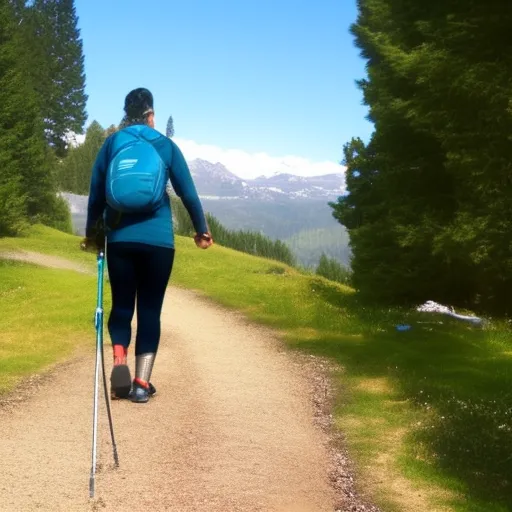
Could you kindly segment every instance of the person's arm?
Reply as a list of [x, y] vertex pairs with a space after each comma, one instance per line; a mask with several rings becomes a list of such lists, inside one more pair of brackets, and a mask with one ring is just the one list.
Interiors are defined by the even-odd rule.
[[170, 178], [173, 189], [181, 199], [188, 212], [196, 232], [198, 236], [206, 235], [210, 236], [206, 220], [201, 203], [194, 184], [189, 168], [181, 151], [173, 141], [170, 141], [172, 147], [170, 171]]
[[106, 174], [109, 163], [110, 143], [110, 138], [105, 141], [98, 154], [93, 167], [91, 179], [88, 203], [88, 212], [86, 224], [86, 238], [93, 239], [96, 235], [96, 227], [104, 212], [106, 204], [105, 195], [105, 186]]

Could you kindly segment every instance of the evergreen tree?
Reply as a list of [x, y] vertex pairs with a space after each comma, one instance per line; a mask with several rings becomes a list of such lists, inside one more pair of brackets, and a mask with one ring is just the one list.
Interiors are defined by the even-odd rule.
[[502, 2], [483, 4], [448, 1], [441, 4], [406, 2], [402, 0], [359, 0], [359, 18], [352, 29], [363, 56], [367, 61], [368, 77], [360, 82], [375, 130], [368, 146], [356, 139], [345, 147], [348, 194], [333, 205], [334, 216], [349, 229], [353, 257], [354, 283], [361, 292], [379, 300], [409, 302], [431, 299], [462, 304], [483, 304], [504, 309], [507, 290], [512, 283], [511, 235], [511, 183], [509, 169], [512, 149], [508, 141], [512, 120], [508, 93], [512, 81], [511, 46], [508, 29], [512, 20], [512, 5]]
[[316, 270], [316, 274], [324, 277], [330, 280], [338, 282], [344, 284], [350, 284], [350, 271], [345, 267], [335, 260], [331, 258], [329, 258], [324, 254], [322, 254], [319, 260], [319, 262]]
[[171, 200], [171, 207], [173, 219], [175, 233], [182, 236], [193, 236], [195, 232], [189, 215], [187, 211], [180, 198], [173, 193], [169, 184], [168, 190]]
[[112, 124], [107, 128], [105, 132], [106, 136], [107, 137], [108, 137], [114, 133], [118, 131], [118, 127], [116, 125]]
[[31, 81], [38, 94], [41, 111], [44, 121], [46, 138], [59, 156], [63, 156], [67, 149], [66, 135], [70, 132], [81, 134], [86, 118], [85, 108], [87, 99], [85, 92], [84, 60], [80, 32], [77, 26], [78, 20], [73, 0], [35, 0], [26, 10], [24, 15], [25, 33], [30, 50], [30, 55], [27, 62], [31, 75]]
[[54, 177], [50, 166], [52, 157], [46, 146], [37, 98], [30, 86], [30, 82], [26, 78], [26, 69], [24, 65], [25, 50], [23, 46], [24, 41], [16, 29], [17, 25], [10, 2], [1, 0], [0, 5], [0, 46], [0, 148], [0, 184], [1, 234], [17, 234], [27, 221], [62, 222], [69, 218], [69, 212], [63, 209], [57, 197]]
[[25, 29], [19, 29], [25, 20], [25, 8], [22, 2], [12, 2], [1, 0], [0, 5], [0, 217], [0, 235], [16, 235], [30, 222], [42, 222], [48, 225], [69, 231], [71, 227], [70, 213], [65, 202], [56, 195], [55, 160], [53, 152], [48, 148], [44, 135], [44, 128], [40, 107], [39, 99], [33, 88], [28, 66], [32, 48], [28, 45]]
[[172, 138], [173, 137], [175, 133], [174, 126], [173, 117], [171, 116], [169, 116], [168, 121], [166, 127], [166, 135], [168, 138]]
[[93, 121], [86, 131], [86, 136], [83, 144], [77, 146], [70, 149], [67, 156], [63, 160], [59, 166], [59, 190], [85, 195], [89, 193], [90, 182], [92, 173], [92, 169], [98, 153], [106, 138], [107, 133], [97, 121]]
[[[20, 42], [15, 36], [15, 21], [13, 13], [7, 0], [0, 0], [0, 236], [12, 235], [16, 234], [24, 227], [26, 220], [26, 195], [22, 187], [22, 182], [19, 169], [21, 164], [16, 150], [18, 145], [17, 128], [20, 124], [25, 125], [24, 112], [25, 98], [23, 92], [25, 88], [23, 75], [17, 64], [21, 51], [19, 47]], [[29, 94], [29, 90], [24, 92]]]

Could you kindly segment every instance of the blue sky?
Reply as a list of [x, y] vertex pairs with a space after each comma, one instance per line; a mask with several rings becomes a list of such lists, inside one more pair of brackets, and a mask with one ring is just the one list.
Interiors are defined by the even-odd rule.
[[89, 122], [96, 118], [104, 127], [120, 121], [125, 94], [135, 87], [148, 87], [154, 94], [158, 128], [163, 132], [169, 113], [174, 117], [177, 141], [187, 158], [207, 156], [243, 169], [230, 169], [238, 174], [253, 178], [258, 169], [250, 169], [249, 157], [258, 155], [262, 174], [281, 171], [287, 166], [298, 174], [320, 174], [325, 169], [318, 164], [330, 163], [334, 173], [342, 156], [342, 146], [353, 136], [369, 139], [372, 127], [365, 119], [367, 108], [361, 104], [362, 96], [354, 81], [364, 76], [364, 64], [347, 29], [357, 16], [355, 0], [321, 0], [317, 3], [296, 0], [190, 0], [179, 2], [164, 0], [75, 0], [84, 47]]

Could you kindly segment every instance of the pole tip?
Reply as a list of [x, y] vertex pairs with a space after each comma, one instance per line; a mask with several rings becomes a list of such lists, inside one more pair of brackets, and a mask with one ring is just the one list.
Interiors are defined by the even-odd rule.
[[95, 492], [95, 483], [94, 476], [92, 476], [90, 477], [89, 486], [89, 494], [90, 498], [94, 498]]

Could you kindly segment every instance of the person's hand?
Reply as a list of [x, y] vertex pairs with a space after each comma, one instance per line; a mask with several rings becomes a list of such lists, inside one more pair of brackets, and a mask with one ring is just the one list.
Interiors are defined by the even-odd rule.
[[85, 238], [81, 241], [80, 245], [80, 249], [84, 251], [91, 252], [95, 252], [98, 254], [105, 251], [105, 239], [106, 235], [105, 230], [105, 225], [104, 221], [102, 217], [99, 217], [90, 229], [86, 233]]
[[202, 249], [206, 249], [212, 245], [213, 241], [212, 237], [210, 233], [204, 233], [200, 235], [198, 234], [194, 235], [194, 240], [197, 247]]
[[105, 247], [104, 248], [104, 243], [98, 243], [98, 241], [94, 238], [89, 237], [86, 237], [81, 241], [80, 245], [80, 249], [84, 251], [100, 253], [100, 252], [104, 251]]

